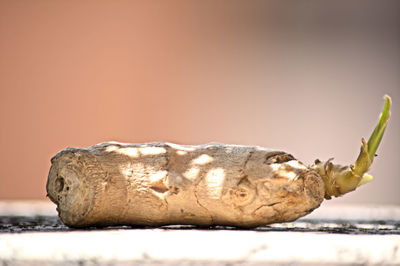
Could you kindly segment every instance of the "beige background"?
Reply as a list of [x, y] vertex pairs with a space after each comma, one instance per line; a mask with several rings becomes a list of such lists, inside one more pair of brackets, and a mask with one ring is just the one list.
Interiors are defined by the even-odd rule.
[[392, 118], [371, 172], [375, 181], [336, 201], [400, 204], [400, 127], [399, 123], [400, 89], [400, 1], [334, 1], [322, 3], [318, 1], [265, 2], [173, 1], [98, 1], [0, 1], [0, 199], [44, 199], [46, 180], [51, 158], [56, 152], [69, 146], [82, 147], [110, 140], [130, 142], [169, 141], [184, 144], [198, 144], [212, 141], [263, 146], [286, 150], [308, 164], [317, 158], [324, 159], [335, 157], [337, 162], [351, 163], [358, 154], [361, 136], [369, 137], [383, 105], [383, 94], [390, 94], [393, 100]]

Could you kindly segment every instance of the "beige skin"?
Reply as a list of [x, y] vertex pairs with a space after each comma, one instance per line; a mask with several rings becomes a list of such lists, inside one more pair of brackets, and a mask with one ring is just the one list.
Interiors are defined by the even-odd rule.
[[213, 143], [197, 146], [187, 146], [165, 143], [130, 144], [114, 143], [104, 143], [84, 149], [70, 148], [60, 152], [53, 157], [47, 184], [48, 197], [56, 204], [60, 219], [68, 226], [75, 227], [121, 225], [155, 226], [177, 224], [186, 224], [202, 226], [223, 225], [243, 227], [255, 227], [273, 223], [291, 221], [309, 213], [320, 205], [324, 198], [325, 190], [322, 178], [313, 170], [308, 168], [288, 153], [257, 147], [219, 144]]

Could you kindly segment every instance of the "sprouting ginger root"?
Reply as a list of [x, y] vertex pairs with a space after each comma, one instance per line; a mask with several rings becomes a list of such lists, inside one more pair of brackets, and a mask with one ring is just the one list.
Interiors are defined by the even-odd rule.
[[175, 224], [186, 224], [203, 226], [222, 225], [245, 227], [255, 227], [273, 223], [291, 221], [309, 213], [320, 205], [324, 198], [342, 195], [369, 181], [372, 177], [364, 173], [369, 169], [389, 118], [390, 98], [388, 97], [378, 125], [367, 144], [364, 140], [360, 155], [355, 164], [347, 167], [335, 165], [329, 160], [324, 163], [317, 160], [312, 166], [307, 167], [288, 153], [253, 146], [226, 145], [215, 143], [196, 146], [187, 146], [167, 143], [126, 144], [113, 142], [99, 144], [85, 149], [69, 148], [58, 153], [53, 157], [46, 188], [49, 197], [57, 206], [59, 216], [63, 223], [72, 227], [122, 225], [155, 226]]

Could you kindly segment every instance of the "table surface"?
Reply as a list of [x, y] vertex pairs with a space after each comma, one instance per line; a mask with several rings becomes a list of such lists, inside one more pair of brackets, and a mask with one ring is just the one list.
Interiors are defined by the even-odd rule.
[[62, 224], [58, 218], [54, 204], [42, 201], [0, 201], [0, 262], [4, 265], [55, 265], [126, 265], [257, 265], [268, 263], [279, 265], [294, 264], [298, 265], [339, 264], [400, 264], [400, 206], [374, 205], [324, 205], [309, 215], [294, 222], [269, 225], [249, 230], [230, 227], [219, 226], [207, 228], [174, 225], [155, 228], [138, 228], [126, 226], [101, 228], [71, 229]]

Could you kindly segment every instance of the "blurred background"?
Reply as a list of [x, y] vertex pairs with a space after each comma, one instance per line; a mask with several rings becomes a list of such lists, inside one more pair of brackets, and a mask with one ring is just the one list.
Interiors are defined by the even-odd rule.
[[317, 158], [325, 160], [335, 156], [335, 162], [349, 164], [357, 157], [362, 137], [368, 138], [374, 127], [384, 103], [383, 94], [391, 95], [393, 102], [392, 117], [371, 172], [375, 179], [355, 192], [331, 201], [349, 203], [400, 204], [400, 1], [393, 1], [175, 1], [58, 1], [0, 0], [0, 199], [45, 199], [45, 187], [51, 157], [65, 147], [84, 147], [111, 140], [136, 143], [158, 141], [167, 141], [183, 144], [218, 142], [261, 146], [280, 149], [291, 153], [308, 165]]

